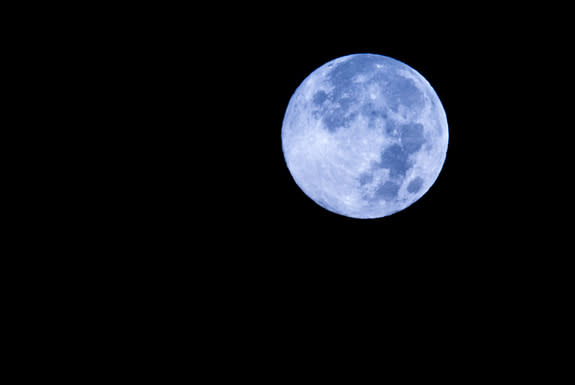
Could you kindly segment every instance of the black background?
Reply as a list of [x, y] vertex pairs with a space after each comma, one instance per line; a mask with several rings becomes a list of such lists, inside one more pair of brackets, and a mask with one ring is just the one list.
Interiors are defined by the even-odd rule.
[[[158, 170], [169, 189], [161, 210], [163, 233], [160, 249], [166, 247], [193, 253], [192, 263], [238, 296], [272, 302], [288, 299], [314, 308], [319, 303], [336, 303], [344, 298], [351, 302], [392, 301], [406, 306], [412, 302], [461, 309], [477, 300], [504, 307], [509, 304], [508, 290], [528, 292], [539, 287], [530, 273], [546, 265], [539, 255], [525, 255], [541, 238], [528, 236], [536, 222], [529, 207], [533, 201], [520, 189], [538, 163], [523, 153], [537, 119], [529, 114], [533, 83], [524, 80], [538, 70], [538, 58], [550, 50], [537, 42], [537, 30], [528, 22], [509, 22], [526, 19], [515, 10], [483, 9], [452, 11], [430, 7], [426, 9], [390, 9], [372, 13], [302, 9], [255, 12], [253, 17], [221, 21], [208, 30], [200, 26], [189, 33], [173, 32], [174, 40], [163, 49], [175, 53], [186, 77], [167, 77], [180, 89], [170, 106], [182, 107], [175, 120], [177, 128], [162, 151], [171, 167]], [[281, 144], [282, 120], [291, 95], [310, 72], [332, 59], [352, 53], [374, 53], [396, 58], [420, 72], [435, 89], [446, 111], [450, 135], [446, 161], [437, 181], [419, 201], [392, 216], [370, 220], [347, 218], [325, 210], [306, 197], [293, 180], [284, 161]], [[518, 303], [533, 297], [512, 295]], [[537, 185], [528, 181], [527, 188], [531, 194]]]
[[[159, 136], [150, 119], [150, 141], [154, 142], [151, 160], [162, 183], [151, 189], [170, 196], [156, 208], [166, 217], [167, 235], [179, 246], [188, 231], [207, 239], [215, 238], [214, 246], [232, 247], [233, 256], [225, 257], [234, 267], [250, 271], [250, 263], [270, 263], [281, 272], [318, 275], [326, 268], [370, 274], [393, 271], [407, 275], [419, 271], [421, 278], [435, 276], [465, 280], [516, 268], [516, 240], [531, 220], [526, 193], [516, 190], [539, 164], [524, 152], [538, 122], [531, 105], [542, 101], [531, 97], [541, 59], [553, 50], [538, 40], [539, 29], [522, 11], [487, 8], [461, 10], [456, 13], [432, 6], [412, 10], [391, 8], [377, 12], [305, 8], [256, 11], [243, 8], [235, 10], [242, 17], [214, 18], [206, 25], [174, 22], [161, 24], [160, 33], [149, 33], [155, 40], [150, 63], [159, 63], [159, 91], [152, 100], [160, 100], [162, 108], [146, 108], [145, 114], [158, 114]], [[393, 57], [413, 67], [431, 83], [442, 101], [449, 124], [449, 147], [443, 170], [433, 187], [411, 207], [388, 217], [371, 220], [350, 219], [327, 211], [310, 200], [295, 184], [284, 161], [281, 145], [281, 125], [289, 99], [301, 82], [315, 69], [334, 58], [353, 53], [373, 53]], [[537, 183], [529, 183], [530, 192], [537, 188]]]
[[[532, 198], [539, 185], [532, 176], [540, 167], [533, 141], [541, 147], [547, 135], [535, 135], [542, 119], [533, 112], [542, 109], [545, 93], [533, 91], [545, 81], [538, 74], [550, 70], [542, 64], [553, 61], [552, 33], [542, 34], [544, 14], [535, 18], [533, 10], [490, 7], [447, 9], [435, 6], [375, 9], [298, 6], [264, 9], [227, 5], [221, 10], [148, 10], [140, 15], [133, 9], [119, 18], [104, 43], [97, 33], [92, 39], [106, 55], [87, 54], [87, 61], [99, 69], [90, 75], [99, 87], [111, 86], [97, 106], [116, 115], [99, 123], [109, 134], [104, 149], [120, 156], [109, 163], [114, 172], [102, 175], [114, 183], [96, 187], [104, 198], [95, 204], [108, 214], [108, 230], [118, 240], [151, 253], [182, 256], [165, 262], [151, 258], [151, 264], [176, 274], [194, 270], [241, 290], [256, 282], [253, 289], [263, 294], [299, 290], [301, 295], [315, 286], [346, 290], [367, 285], [383, 295], [383, 287], [396, 285], [422, 295], [437, 288], [456, 297], [497, 291], [494, 287], [510, 284], [509, 276], [522, 280], [529, 275], [518, 273], [541, 267], [542, 259], [525, 257], [525, 250], [540, 242], [541, 235], [531, 236], [533, 227], [540, 226], [534, 215], [546, 210]], [[449, 123], [449, 144], [446, 161], [437, 181], [423, 197], [407, 209], [388, 217], [368, 221], [344, 217], [320, 208], [297, 187], [286, 166], [281, 147], [281, 125], [290, 97], [305, 77], [321, 65], [340, 56], [356, 53], [371, 53], [390, 56], [411, 66], [427, 79], [440, 97]]]
[[[534, 10], [481, 5], [463, 7], [411, 4], [403, 8], [332, 4], [321, 7], [292, 4], [274, 7], [218, 4], [216, 9], [161, 9], [143, 4], [123, 10], [105, 11], [88, 25], [83, 14], [60, 26], [61, 35], [42, 35], [46, 47], [30, 65], [30, 73], [37, 73], [40, 61], [46, 99], [55, 97], [55, 89], [67, 95], [45, 111], [59, 117], [54, 122], [73, 129], [43, 131], [70, 152], [49, 151], [61, 159], [57, 167], [47, 163], [47, 182], [32, 192], [51, 190], [40, 199], [52, 211], [33, 224], [48, 234], [39, 246], [50, 251], [55, 244], [74, 257], [43, 262], [66, 279], [49, 276], [50, 286], [60, 283], [63, 293], [79, 293], [75, 303], [88, 304], [85, 316], [128, 336], [146, 348], [149, 329], [157, 333], [158, 340], [200, 336], [208, 340], [205, 358], [227, 353], [240, 362], [249, 349], [258, 350], [257, 363], [274, 361], [266, 353], [279, 348], [315, 363], [314, 348], [341, 351], [342, 346], [378, 339], [367, 351], [377, 351], [395, 337], [400, 355], [416, 345], [429, 358], [445, 347], [450, 364], [465, 348], [482, 346], [491, 358], [502, 346], [529, 347], [529, 321], [557, 310], [566, 281], [558, 278], [562, 262], [540, 228], [548, 224], [537, 216], [556, 203], [539, 198], [540, 147], [544, 147], [549, 114], [537, 117], [550, 95], [537, 88], [549, 80], [550, 63], [556, 63], [553, 32], [542, 23], [547, 15]], [[281, 124], [291, 95], [310, 72], [339, 56], [369, 52], [397, 58], [421, 73], [435, 89], [445, 109], [449, 126], [449, 146], [443, 170], [430, 190], [412, 206], [387, 218], [365, 220], [343, 217], [320, 208], [297, 187], [286, 166], [281, 147]], [[64, 205], [70, 209], [69, 217], [60, 214]], [[71, 83], [63, 89], [61, 78]]]
[[[555, 268], [545, 257], [551, 250], [540, 251], [541, 234], [531, 230], [542, 223], [533, 213], [542, 211], [532, 200], [538, 187], [532, 176], [540, 166], [532, 152], [535, 127], [540, 127], [533, 105], [541, 106], [541, 98], [534, 97], [543, 58], [554, 53], [547, 41], [539, 42], [541, 28], [520, 10], [491, 8], [441, 9], [431, 6], [426, 9], [385, 9], [370, 11], [339, 9], [254, 10], [254, 17], [218, 22], [210, 32], [199, 28], [183, 44], [185, 58], [193, 57], [190, 74], [182, 88], [190, 92], [183, 116], [178, 115], [181, 131], [164, 152], [183, 154], [167, 179], [184, 178], [167, 208], [166, 240], [161, 246], [191, 253], [190, 261], [209, 302], [231, 316], [262, 314], [264, 322], [256, 327], [288, 325], [285, 338], [299, 338], [294, 330], [304, 330], [303, 335], [316, 333], [329, 341], [332, 326], [341, 322], [388, 323], [411, 330], [413, 336], [439, 343], [431, 328], [451, 336], [461, 333], [471, 340], [498, 338], [503, 334], [518, 342], [523, 331], [521, 322], [535, 305], [547, 301], [542, 290], [556, 291], [548, 281]], [[353, 53], [373, 53], [393, 57], [413, 67], [429, 81], [441, 99], [449, 125], [449, 146], [443, 170], [432, 188], [412, 206], [391, 216], [372, 220], [349, 219], [320, 208], [297, 187], [286, 166], [281, 147], [281, 125], [290, 97], [302, 81], [315, 69], [334, 58]], [[175, 267], [187, 266], [178, 260]]]

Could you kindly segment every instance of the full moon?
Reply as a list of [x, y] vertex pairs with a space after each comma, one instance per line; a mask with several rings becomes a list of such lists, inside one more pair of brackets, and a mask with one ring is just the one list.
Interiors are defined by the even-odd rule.
[[411, 67], [390, 57], [372, 54], [355, 54], [338, 58], [323, 65], [311, 73], [296, 90], [289, 101], [282, 127], [282, 147], [287, 166], [296, 183], [306, 195], [322, 207], [332, 212], [349, 217], [366, 219], [384, 217], [405, 209], [423, 196], [435, 182], [444, 164], [448, 143], [448, 128], [446, 115], [438, 96], [426, 79]]

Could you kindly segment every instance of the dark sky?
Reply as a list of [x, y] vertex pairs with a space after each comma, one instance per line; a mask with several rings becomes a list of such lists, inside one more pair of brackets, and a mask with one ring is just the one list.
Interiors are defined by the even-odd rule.
[[[98, 144], [94, 160], [103, 183], [89, 179], [94, 198], [78, 203], [78, 217], [85, 218], [83, 206], [100, 213], [93, 230], [78, 226], [78, 231], [94, 234], [82, 247], [101, 247], [96, 259], [104, 277], [115, 273], [130, 294], [120, 299], [123, 309], [139, 299], [145, 312], [136, 320], [165, 317], [169, 331], [176, 320], [197, 335], [206, 335], [213, 349], [227, 353], [231, 344], [243, 358], [245, 347], [258, 349], [272, 361], [274, 348], [294, 352], [293, 357], [304, 356], [316, 335], [335, 345], [346, 335], [369, 343], [376, 352], [394, 334], [408, 350], [417, 345], [403, 344], [406, 336], [427, 341], [431, 357], [450, 337], [454, 343], [446, 347], [465, 360], [460, 348], [483, 342], [498, 351], [499, 338], [523, 325], [534, 302], [549, 303], [551, 295], [538, 295], [554, 283], [552, 246], [538, 229], [549, 224], [534, 218], [564, 197], [542, 201], [537, 193], [547, 186], [539, 150], [554, 132], [540, 122], [558, 111], [549, 93], [533, 90], [554, 78], [547, 62], [556, 63], [552, 35], [541, 35], [540, 14], [524, 15], [520, 9], [504, 10], [482, 4], [441, 9], [432, 4], [423, 9], [409, 1], [402, 10], [383, 3], [378, 8], [334, 2], [322, 8], [284, 4], [244, 6], [219, 3], [212, 9], [167, 9], [161, 13], [154, 4], [141, 16], [142, 4], [120, 17], [121, 34], [102, 24], [92, 30], [102, 53], [90, 47], [85, 56], [65, 63], [80, 74], [72, 79], [83, 89], [86, 78], [98, 89], [89, 119], [98, 118], [88, 140]], [[329, 212], [313, 202], [295, 184], [284, 161], [281, 144], [282, 122], [290, 97], [307, 75], [331, 59], [354, 53], [375, 53], [398, 59], [420, 72], [432, 85], [445, 107], [450, 132], [447, 156], [442, 172], [432, 188], [412, 206], [391, 216], [373, 220], [352, 219]], [[110, 285], [99, 275], [97, 289]], [[91, 62], [89, 72], [76, 64]], [[315, 350], [308, 361], [316, 365]], [[372, 344], [374, 334], [384, 338]], [[536, 111], [545, 111], [544, 119]]]
[[[161, 63], [161, 86], [168, 91], [154, 95], [163, 102], [160, 121], [165, 128], [159, 138], [151, 137], [162, 165], [154, 170], [165, 184], [166, 207], [160, 209], [173, 240], [188, 234], [207, 234], [218, 238], [213, 247], [232, 246], [225, 259], [241, 270], [240, 255], [252, 260], [244, 268], [257, 270], [260, 263], [281, 274], [295, 274], [304, 270], [319, 274], [329, 268], [376, 274], [395, 265], [401, 275], [411, 272], [429, 280], [431, 275], [445, 280], [451, 275], [477, 277], [490, 268], [512, 269], [517, 258], [497, 259], [501, 249], [513, 249], [517, 235], [509, 231], [526, 217], [524, 194], [517, 192], [528, 173], [527, 165], [537, 163], [516, 153], [524, 148], [523, 138], [532, 136], [525, 122], [531, 123], [532, 99], [528, 97], [537, 72], [540, 58], [553, 52], [551, 46], [537, 42], [538, 27], [519, 12], [494, 9], [440, 9], [430, 6], [426, 9], [333, 10], [283, 9], [228, 11], [227, 16], [197, 13], [198, 20], [205, 18], [208, 23], [193, 22], [187, 19], [163, 21], [160, 34], [150, 33], [150, 42], [162, 54], [149, 60]], [[393, 57], [413, 67], [431, 83], [443, 103], [451, 132], [446, 162], [436, 183], [418, 202], [402, 212], [376, 220], [351, 219], [328, 212], [311, 201], [295, 184], [285, 164], [281, 148], [281, 129], [283, 117], [291, 95], [307, 75], [329, 60], [352, 53], [373, 53]]]
[[[309, 238], [321, 249], [324, 239], [333, 239], [335, 243], [323, 245], [329, 250], [339, 250], [338, 242], [369, 245], [366, 239], [381, 239], [386, 248], [410, 244], [421, 253], [430, 250], [428, 244], [454, 245], [453, 239], [468, 238], [478, 244], [476, 235], [465, 231], [488, 218], [508, 212], [508, 203], [515, 194], [508, 187], [517, 176], [505, 170], [510, 167], [504, 156], [509, 152], [508, 139], [517, 127], [519, 97], [523, 94], [525, 67], [520, 66], [532, 45], [532, 29], [508, 23], [518, 14], [480, 9], [443, 10], [429, 5], [427, 9], [351, 10], [294, 9], [283, 11], [264, 11], [250, 18], [233, 17], [228, 21], [222, 20], [212, 28], [196, 27], [188, 44], [182, 44], [182, 49], [192, 56], [200, 71], [190, 74], [190, 97], [194, 92], [194, 82], [199, 82], [207, 88], [203, 106], [196, 113], [208, 117], [205, 129], [213, 140], [213, 163], [216, 167], [209, 177], [214, 178], [215, 196], [224, 208], [223, 213], [239, 229], [248, 217], [255, 233], [270, 235], [279, 242], [291, 231]], [[374, 53], [392, 57], [408, 64], [422, 74], [436, 90], [446, 111], [450, 133], [450, 139], [446, 162], [439, 178], [430, 191], [412, 207], [390, 217], [371, 221], [349, 219], [327, 212], [308, 199], [295, 185], [283, 160], [280, 135], [283, 116], [291, 95], [307, 75], [329, 60], [352, 53]], [[292, 235], [293, 242], [298, 243], [298, 235]], [[219, 179], [224, 169], [227, 177]], [[490, 234], [494, 241], [498, 234]]]
[[[27, 74], [5, 73], [11, 80], [30, 78], [22, 91], [45, 103], [44, 110], [22, 106], [22, 117], [34, 116], [40, 123], [16, 128], [38, 142], [45, 152], [29, 161], [46, 170], [45, 179], [35, 182], [28, 201], [5, 203], [18, 211], [38, 202], [49, 210], [20, 218], [46, 234], [24, 233], [20, 247], [36, 246], [41, 252], [20, 258], [31, 272], [46, 263], [58, 274], [41, 270], [47, 286], [33, 286], [34, 299], [46, 292], [48, 309], [71, 293], [78, 298], [64, 304], [73, 320], [96, 319], [80, 336], [108, 327], [114, 330], [112, 346], [125, 344], [130, 333], [142, 352], [173, 352], [193, 365], [197, 356], [213, 363], [211, 375], [258, 375], [265, 368], [282, 377], [301, 367], [315, 367], [332, 352], [347, 361], [363, 352], [370, 357], [361, 366], [381, 367], [383, 351], [410, 366], [401, 373], [430, 372], [412, 361], [410, 354], [440, 359], [445, 373], [478, 362], [468, 373], [484, 373], [493, 360], [505, 367], [516, 354], [505, 347], [528, 351], [537, 331], [548, 341], [564, 341], [546, 333], [557, 329], [553, 311], [569, 308], [559, 294], [570, 293], [571, 278], [557, 279], [572, 251], [545, 237], [560, 221], [565, 233], [573, 229], [561, 203], [570, 199], [567, 181], [553, 176], [561, 164], [551, 155], [569, 134], [573, 123], [557, 125], [550, 121], [562, 112], [572, 113], [572, 99], [544, 89], [547, 85], [565, 87], [569, 65], [557, 58], [557, 51], [571, 52], [573, 43], [561, 45], [561, 21], [555, 14], [572, 15], [557, 9], [550, 15], [524, 4], [506, 9], [485, 3], [440, 6], [431, 1], [423, 8], [414, 2], [369, 2], [333, 2], [323, 5], [309, 1], [304, 4], [272, 2], [247, 5], [242, 2], [121, 4], [57, 11], [65, 22], [40, 14], [49, 26], [36, 31], [10, 30], [10, 36], [30, 32], [35, 45], [22, 45]], [[445, 109], [450, 132], [446, 162], [436, 183], [417, 203], [391, 216], [370, 221], [336, 215], [315, 204], [295, 185], [283, 158], [281, 139], [282, 120], [291, 95], [308, 74], [333, 58], [356, 53], [375, 53], [398, 59], [420, 72], [435, 89]], [[41, 314], [34, 322], [62, 318], [57, 308]], [[154, 340], [170, 342], [174, 347], [154, 349]], [[560, 220], [540, 219], [540, 213], [557, 213]], [[63, 296], [49, 292], [54, 285], [62, 287]], [[17, 294], [26, 282], [8, 287]], [[95, 301], [80, 289], [88, 285]], [[34, 175], [23, 173], [22, 180], [35, 180]], [[547, 316], [551, 327], [542, 327], [542, 318]], [[79, 304], [87, 307], [87, 313], [77, 312]], [[476, 361], [468, 351], [483, 355]]]

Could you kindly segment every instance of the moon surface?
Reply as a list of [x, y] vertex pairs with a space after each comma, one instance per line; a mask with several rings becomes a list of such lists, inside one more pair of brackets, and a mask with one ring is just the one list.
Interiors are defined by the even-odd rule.
[[354, 54], [332, 60], [312, 72], [300, 85], [290, 99], [282, 125], [282, 147], [287, 166], [296, 183], [307, 196], [325, 209], [344, 216], [363, 219], [384, 217], [405, 209], [424, 195], [435, 182], [445, 161], [448, 143], [448, 126], [444, 109], [436, 93], [424, 77], [406, 64], [386, 56], [371, 54]]

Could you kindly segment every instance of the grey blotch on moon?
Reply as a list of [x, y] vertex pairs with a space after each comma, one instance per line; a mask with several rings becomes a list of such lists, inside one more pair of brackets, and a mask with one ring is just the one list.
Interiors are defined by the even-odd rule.
[[354, 218], [377, 218], [387, 216], [406, 208], [423, 196], [435, 182], [445, 161], [448, 143], [448, 126], [444, 109], [436, 93], [424, 77], [406, 64], [385, 56], [370, 54], [356, 54], [338, 58], [327, 63], [312, 72], [297, 89], [289, 101], [282, 126], [282, 146], [287, 166], [296, 183], [307, 196], [324, 208], [335, 213]]

